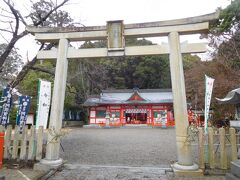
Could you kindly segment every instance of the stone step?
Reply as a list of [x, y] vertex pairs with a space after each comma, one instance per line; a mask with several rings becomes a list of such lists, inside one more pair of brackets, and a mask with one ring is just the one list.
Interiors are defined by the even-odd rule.
[[83, 128], [101, 128], [99, 125], [95, 124], [92, 124], [88, 125], [83, 125]]
[[76, 126], [81, 127], [85, 124], [84, 123], [83, 121], [63, 121], [63, 126], [66, 127], [72, 127]]
[[232, 175], [234, 174], [228, 173], [226, 175], [226, 180], [239, 180], [239, 177]]
[[137, 169], [146, 170], [151, 170], [162, 171], [173, 172], [172, 167], [171, 167], [168, 165], [151, 166], [132, 166], [116, 165], [93, 165], [73, 163], [67, 163], [63, 165], [65, 166], [64, 167], [69, 170], [82, 168], [87, 169], [93, 168], [100, 169], [104, 168], [109, 169], [129, 169], [133, 170]]
[[230, 169], [231, 173], [232, 174], [236, 176], [240, 179], [240, 160], [236, 160], [236, 161], [231, 162], [231, 171]]
[[121, 127], [122, 128], [151, 128], [153, 127], [145, 124], [127, 124]]

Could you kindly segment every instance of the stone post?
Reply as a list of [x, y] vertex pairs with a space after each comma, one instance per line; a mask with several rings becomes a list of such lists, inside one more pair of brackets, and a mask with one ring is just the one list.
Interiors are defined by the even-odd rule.
[[59, 133], [62, 127], [63, 110], [64, 106], [65, 92], [67, 76], [68, 63], [67, 56], [68, 47], [69, 43], [67, 39], [59, 39], [58, 52], [56, 66], [53, 92], [51, 108], [50, 119], [49, 128], [51, 131], [48, 135], [48, 142], [46, 152], [46, 158], [42, 160], [41, 161], [42, 164], [52, 165], [53, 166], [57, 166], [62, 164], [62, 159], [59, 158], [60, 140], [60, 138], [54, 138], [55, 135]]
[[170, 64], [171, 78], [173, 94], [174, 116], [175, 120], [176, 138], [177, 152], [178, 162], [173, 165], [174, 168], [178, 170], [197, 170], [198, 166], [197, 165], [193, 163], [190, 143], [186, 142], [187, 136], [188, 119], [187, 108], [185, 86], [183, 67], [179, 36], [178, 32], [170, 32], [168, 37], [169, 41], [170, 57]]
[[105, 115], [106, 122], [105, 123], [105, 127], [110, 127], [110, 117], [109, 112], [106, 112], [106, 117]]

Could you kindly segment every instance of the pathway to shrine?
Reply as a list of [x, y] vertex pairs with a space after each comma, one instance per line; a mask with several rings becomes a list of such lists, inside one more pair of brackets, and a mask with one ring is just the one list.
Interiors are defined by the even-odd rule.
[[175, 161], [177, 157], [176, 148], [175, 128], [163, 129], [158, 128], [136, 129], [119, 128], [105, 129], [92, 129], [78, 128], [76, 129], [72, 129], [71, 132], [62, 139], [62, 144], [65, 152], [61, 151], [60, 156], [70, 164], [98, 165], [125, 166], [146, 166], [165, 167], [169, 167], [171, 161]]

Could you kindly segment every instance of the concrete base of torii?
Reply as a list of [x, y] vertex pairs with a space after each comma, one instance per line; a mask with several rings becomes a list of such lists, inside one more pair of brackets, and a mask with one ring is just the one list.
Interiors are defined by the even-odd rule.
[[55, 160], [51, 160], [43, 159], [39, 161], [41, 162], [34, 164], [34, 170], [44, 171], [48, 171], [52, 169], [57, 169], [63, 165], [63, 159], [59, 158], [61, 159]]
[[203, 176], [204, 174], [203, 175], [203, 170], [201, 169], [199, 169], [198, 165], [194, 163], [193, 165], [189, 166], [182, 165], [178, 164], [178, 162], [175, 163], [171, 165], [171, 166], [175, 175], [180, 176]]

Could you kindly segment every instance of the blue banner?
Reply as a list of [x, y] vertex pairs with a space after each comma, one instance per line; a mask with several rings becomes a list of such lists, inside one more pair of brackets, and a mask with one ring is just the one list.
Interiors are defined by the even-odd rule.
[[19, 104], [16, 120], [16, 124], [19, 126], [20, 130], [21, 132], [26, 123], [28, 112], [30, 108], [31, 97], [29, 96], [20, 96], [19, 99]]
[[12, 99], [11, 88], [7, 87], [3, 90], [2, 101], [3, 105], [2, 103], [1, 113], [0, 120], [0, 124], [6, 127], [9, 123], [9, 114], [11, 107], [12, 103]]

